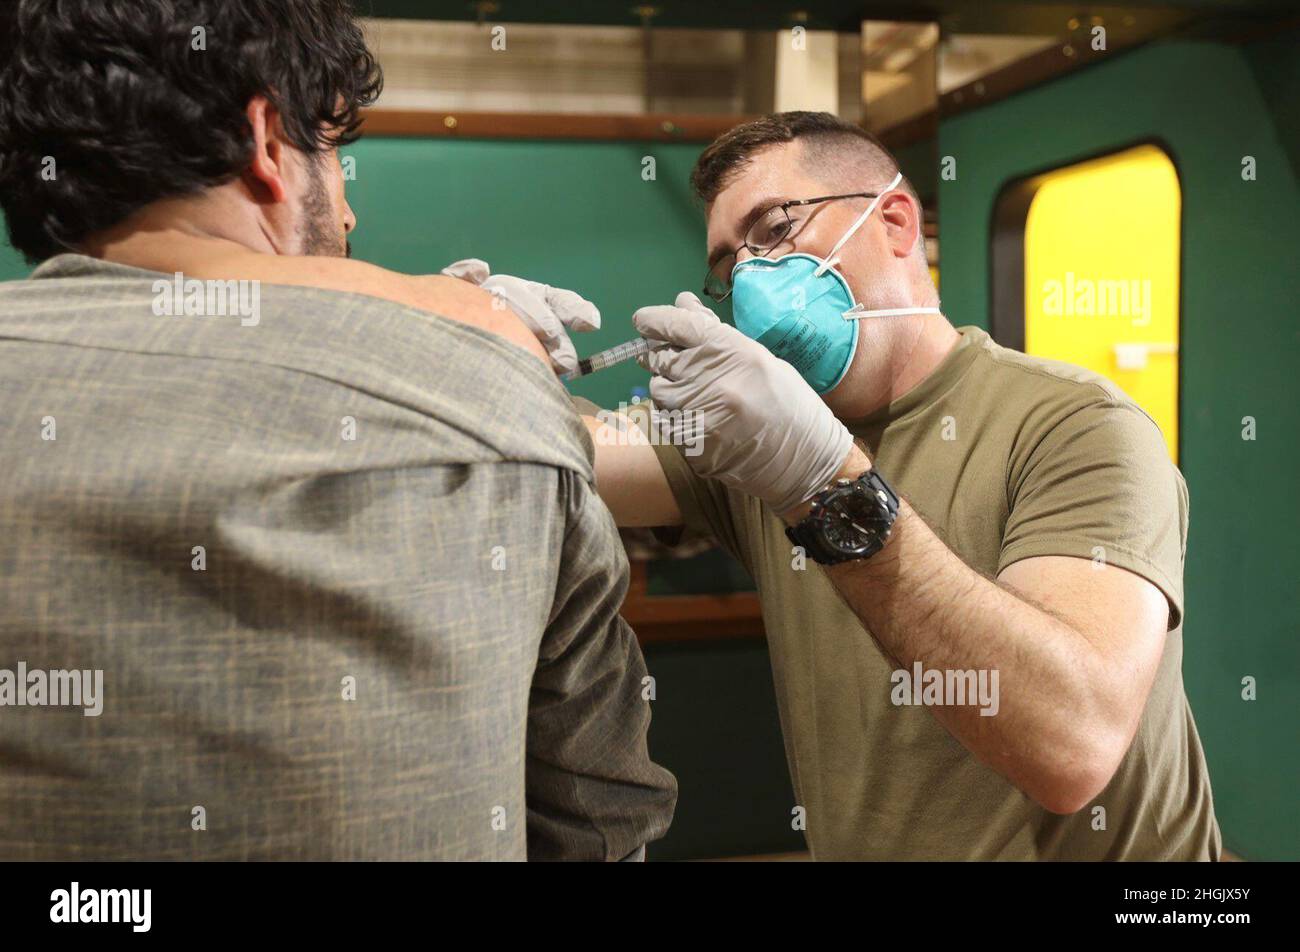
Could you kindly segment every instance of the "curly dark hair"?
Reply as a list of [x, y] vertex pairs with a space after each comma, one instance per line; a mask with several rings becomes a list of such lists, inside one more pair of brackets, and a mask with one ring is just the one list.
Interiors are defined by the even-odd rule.
[[262, 93], [277, 107], [288, 140], [303, 151], [320, 152], [357, 139], [361, 108], [372, 104], [382, 88], [382, 73], [366, 46], [348, 0], [16, 0], [0, 17], [0, 178], [0, 201], [12, 245], [34, 263], [66, 250], [157, 199], [191, 193], [229, 181], [247, 168], [254, 140], [244, 112], [251, 97]]

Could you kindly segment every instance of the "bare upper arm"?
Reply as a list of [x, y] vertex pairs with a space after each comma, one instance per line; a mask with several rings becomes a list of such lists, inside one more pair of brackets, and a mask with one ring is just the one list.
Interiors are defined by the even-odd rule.
[[586, 414], [581, 417], [591, 434], [595, 450], [596, 489], [619, 525], [625, 527], [680, 526], [683, 518], [659, 461], [645, 433], [629, 420], [609, 411], [602, 411], [602, 420]]
[[1114, 696], [1119, 707], [1115, 710], [1130, 742], [1152, 686], [1163, 651], [1171, 606], [1163, 593], [1150, 581], [1123, 568], [1078, 557], [1044, 556], [1023, 559], [1004, 568], [997, 581], [1058, 618], [1084, 638], [1106, 660], [1102, 668], [1111, 681], [1103, 687]]

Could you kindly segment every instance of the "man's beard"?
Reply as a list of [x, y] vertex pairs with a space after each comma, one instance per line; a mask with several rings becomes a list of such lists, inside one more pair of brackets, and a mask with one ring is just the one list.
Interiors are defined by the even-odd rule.
[[346, 239], [344, 230], [338, 225], [330, 203], [323, 175], [321, 156], [315, 153], [308, 160], [308, 190], [303, 204], [300, 231], [301, 254], [306, 255], [337, 257], [351, 257], [351, 245]]

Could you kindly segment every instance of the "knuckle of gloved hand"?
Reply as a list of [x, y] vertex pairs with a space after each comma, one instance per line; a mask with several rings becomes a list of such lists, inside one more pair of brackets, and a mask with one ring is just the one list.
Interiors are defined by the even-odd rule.
[[562, 318], [564, 323], [576, 330], [585, 331], [599, 329], [600, 325], [600, 314], [595, 305], [573, 292], [568, 292], [571, 297], [566, 297], [561, 307], [563, 313]]
[[493, 293], [512, 305], [526, 307], [531, 310], [548, 310], [543, 299], [533, 292], [526, 281], [507, 275], [497, 275], [489, 278], [479, 286]]
[[668, 348], [648, 352], [644, 359], [647, 367], [654, 376], [673, 376], [673, 358], [678, 354], [675, 350]]
[[635, 312], [633, 316], [633, 324], [637, 331], [644, 337], [657, 340], [670, 341], [670, 337], [665, 332], [665, 324], [660, 307], [644, 307]]
[[580, 295], [573, 291], [548, 287], [545, 293], [557, 313], [562, 312], [566, 314], [578, 314], [584, 310], [587, 303]]
[[671, 354], [665, 354], [660, 357], [658, 362], [655, 366], [654, 372], [658, 377], [673, 380], [679, 379], [680, 371], [678, 366], [677, 355]]
[[660, 376], [654, 376], [651, 381], [649, 387], [652, 400], [656, 406], [663, 408], [672, 408], [674, 388], [671, 382]]
[[737, 335], [747, 340], [736, 328], [730, 325], [718, 321], [715, 323], [710, 323], [704, 334], [705, 339], [713, 342], [732, 341]]

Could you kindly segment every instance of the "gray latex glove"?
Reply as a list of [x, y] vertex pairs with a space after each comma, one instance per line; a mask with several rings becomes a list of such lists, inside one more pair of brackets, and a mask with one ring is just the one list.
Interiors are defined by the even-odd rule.
[[683, 411], [683, 416], [671, 420], [669, 434], [677, 443], [679, 430], [693, 431], [701, 452], [685, 457], [697, 473], [764, 500], [779, 514], [795, 509], [830, 482], [847, 458], [853, 443], [851, 434], [791, 365], [716, 317], [690, 292], [680, 293], [674, 306], [652, 306], [638, 309], [632, 320], [643, 337], [665, 341], [671, 346], [647, 354], [640, 363], [654, 375], [649, 388], [656, 408]]
[[600, 327], [600, 314], [596, 306], [574, 292], [507, 275], [491, 275], [489, 264], [479, 259], [463, 259], [442, 269], [442, 274], [468, 281], [492, 293], [495, 298], [513, 311], [535, 335], [545, 348], [556, 371], [562, 373], [577, 370], [577, 355], [567, 331], [591, 331]]

